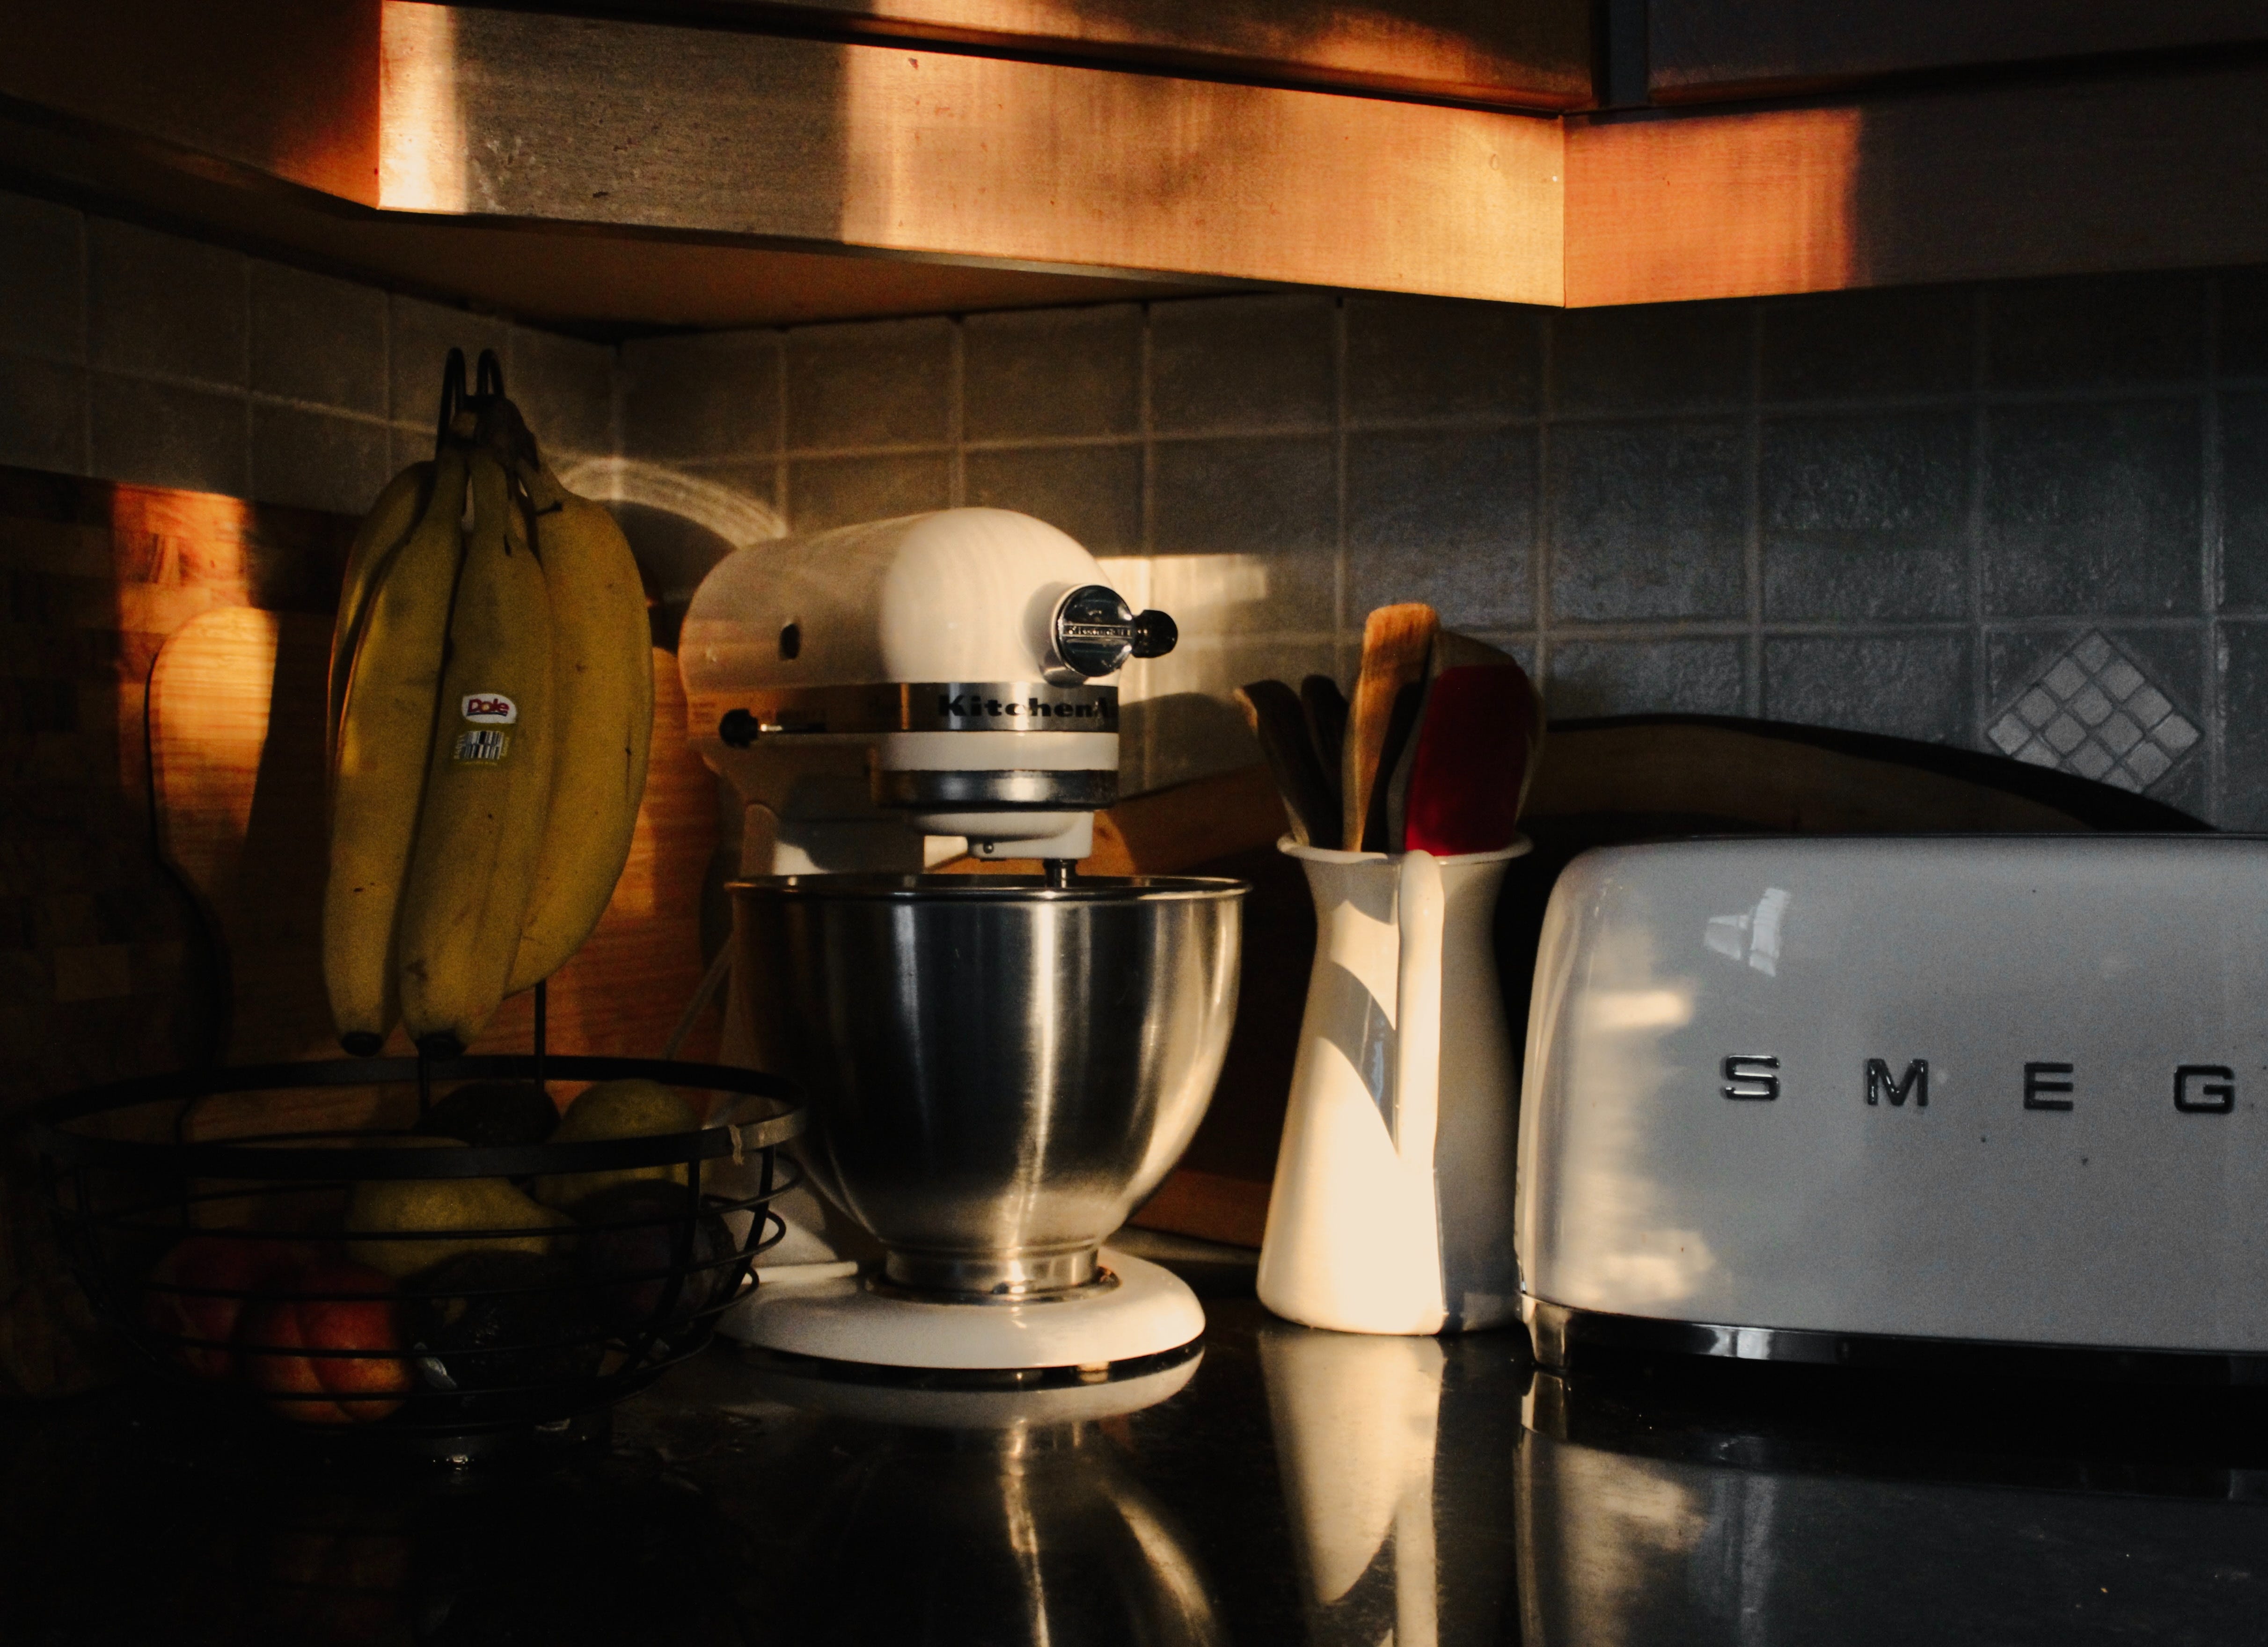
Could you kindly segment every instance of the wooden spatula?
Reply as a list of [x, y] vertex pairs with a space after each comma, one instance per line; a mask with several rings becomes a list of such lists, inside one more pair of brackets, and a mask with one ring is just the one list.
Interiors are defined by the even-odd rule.
[[1541, 702], [1517, 662], [1447, 668], [1432, 684], [1410, 759], [1403, 849], [1447, 856], [1497, 850], [1512, 844], [1541, 737]]
[[1434, 609], [1418, 602], [1375, 608], [1366, 620], [1360, 670], [1351, 704], [1341, 764], [1343, 842], [1345, 850], [1386, 850], [1386, 815], [1381, 784], [1417, 720], [1432, 641], [1440, 625]]
[[1248, 683], [1236, 692], [1283, 799], [1292, 834], [1300, 844], [1329, 844], [1337, 840], [1340, 823], [1336, 805], [1309, 739], [1300, 697], [1285, 682], [1270, 680]]

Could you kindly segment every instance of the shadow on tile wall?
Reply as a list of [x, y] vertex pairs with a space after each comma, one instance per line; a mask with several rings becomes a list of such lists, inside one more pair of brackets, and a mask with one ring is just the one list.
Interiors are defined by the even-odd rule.
[[[1379, 602], [1419, 598], [1533, 665], [1561, 715], [1677, 710], [1746, 714], [1896, 733], [1989, 750], [2147, 791], [2231, 827], [2268, 827], [2268, 269], [2118, 276], [1570, 312], [1368, 295], [1254, 296], [645, 340], [609, 350], [12, 196], [0, 195], [0, 462], [355, 511], [424, 441], [445, 349], [503, 350], [514, 391], [555, 450], [660, 461], [756, 496], [805, 529], [962, 503], [1023, 509], [1063, 526], [1183, 622], [1184, 649], [1130, 673], [1130, 783], [1159, 784], [1251, 757], [1226, 694], [1253, 677], [1351, 671], [1363, 614]], [[2054, 695], [2067, 659], [2102, 691]]]
[[[1974, 746], [2147, 792], [2235, 827], [2268, 826], [2268, 272], [2243, 270], [1896, 290], [1571, 313], [1372, 295], [1238, 297], [625, 345], [621, 354], [625, 450], [739, 477], [804, 527], [959, 502], [1024, 509], [1066, 526], [1184, 626], [1184, 649], [1134, 672], [1129, 779], [1155, 784], [1250, 757], [1225, 697], [1242, 680], [1351, 667], [1364, 613], [1382, 601], [1420, 598], [1537, 667], [1561, 715], [1681, 710], [1765, 716]], [[691, 435], [665, 402], [703, 408], [711, 437]]]
[[499, 351], [512, 391], [548, 447], [565, 456], [613, 452], [615, 350], [17, 195], [0, 194], [0, 464], [359, 514], [397, 467], [430, 452], [444, 360], [449, 347]]

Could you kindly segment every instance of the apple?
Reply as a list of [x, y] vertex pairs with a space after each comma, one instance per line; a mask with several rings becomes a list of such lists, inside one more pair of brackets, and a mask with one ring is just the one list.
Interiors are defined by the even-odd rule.
[[223, 1379], [235, 1369], [233, 1342], [244, 1311], [261, 1295], [289, 1290], [291, 1276], [312, 1261], [307, 1250], [267, 1237], [210, 1234], [188, 1237], [168, 1250], [153, 1268], [144, 1295], [143, 1322], [192, 1373], [207, 1379]]
[[[575, 1214], [587, 1227], [579, 1242], [579, 1257], [595, 1302], [608, 1325], [627, 1335], [652, 1329], [666, 1337], [676, 1335], [739, 1283], [738, 1246], [722, 1217], [709, 1211], [692, 1216], [686, 1190], [674, 1184], [647, 1180], [616, 1183], [578, 1202]], [[674, 1292], [674, 1302], [666, 1320], [661, 1312]]]
[[331, 1424], [374, 1423], [399, 1408], [412, 1389], [410, 1367], [401, 1353], [397, 1287], [387, 1274], [363, 1265], [336, 1262], [308, 1269], [291, 1278], [291, 1297], [263, 1301], [244, 1314], [237, 1339], [238, 1363], [248, 1380], [280, 1415], [298, 1422]]

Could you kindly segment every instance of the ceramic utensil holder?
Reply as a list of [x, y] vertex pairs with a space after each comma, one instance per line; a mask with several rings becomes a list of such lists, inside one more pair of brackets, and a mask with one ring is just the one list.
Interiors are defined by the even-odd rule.
[[1301, 847], [1285, 839], [1278, 849], [1302, 864], [1317, 908], [1317, 945], [1258, 1270], [1258, 1297], [1274, 1313], [1307, 1325], [1353, 1332], [1426, 1335], [1507, 1325], [1517, 1317], [1517, 1281], [1512, 1242], [1517, 1102], [1513, 1056], [1492, 945], [1493, 911], [1509, 863], [1530, 849], [1524, 839], [1496, 852], [1440, 857], [1421, 851], [1393, 856]]

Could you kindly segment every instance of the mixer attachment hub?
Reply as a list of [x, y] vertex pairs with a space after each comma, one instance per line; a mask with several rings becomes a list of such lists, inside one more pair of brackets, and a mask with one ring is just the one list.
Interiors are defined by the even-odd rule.
[[[1071, 1256], [1085, 1261], [1074, 1271], [1069, 1268], [1070, 1259], [1045, 1261], [1066, 1266], [1063, 1273], [1077, 1273], [1077, 1280], [1060, 1280], [1056, 1273], [1035, 1275], [1020, 1283], [998, 1278], [1004, 1266], [990, 1261], [970, 1262], [949, 1260], [909, 1262], [903, 1254], [890, 1254], [880, 1271], [865, 1277], [866, 1290], [880, 1296], [920, 1301], [981, 1305], [1037, 1305], [1076, 1300], [1105, 1293], [1121, 1285], [1116, 1274], [1099, 1265], [1093, 1251]], [[1039, 1263], [1018, 1266], [1028, 1272], [1043, 1268]]]

